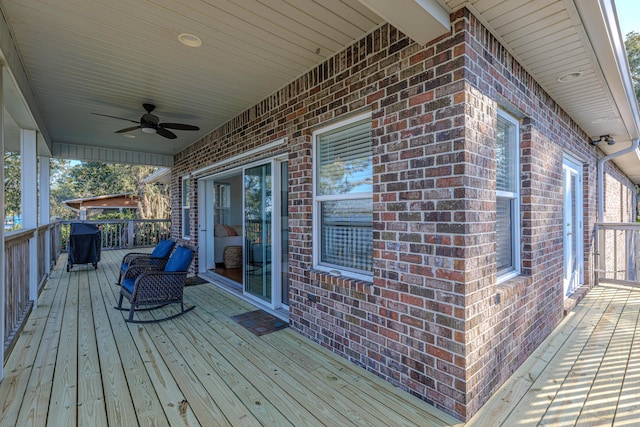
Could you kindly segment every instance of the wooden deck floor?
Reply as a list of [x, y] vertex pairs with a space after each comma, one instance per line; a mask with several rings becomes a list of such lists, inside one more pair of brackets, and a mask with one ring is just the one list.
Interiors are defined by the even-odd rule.
[[539, 425], [564, 426], [640, 426], [640, 336], [638, 332], [640, 313], [640, 288], [608, 284], [600, 284], [589, 292], [585, 298], [565, 319], [499, 391], [483, 407], [467, 425], [472, 426], [535, 426]]
[[118, 289], [114, 284], [123, 251], [104, 251], [97, 271], [89, 265], [75, 266], [68, 274], [64, 269], [66, 257], [61, 258], [5, 367], [5, 377], [0, 386], [0, 426], [131, 426], [146, 425], [241, 426], [332, 425], [398, 426], [402, 425], [439, 426], [455, 424], [455, 420], [360, 368], [345, 361], [288, 329], [257, 337], [233, 321], [230, 316], [256, 309], [210, 284], [191, 286], [185, 290], [185, 300], [198, 308], [176, 319], [156, 324], [138, 325], [124, 323], [124, 313], [113, 309]]

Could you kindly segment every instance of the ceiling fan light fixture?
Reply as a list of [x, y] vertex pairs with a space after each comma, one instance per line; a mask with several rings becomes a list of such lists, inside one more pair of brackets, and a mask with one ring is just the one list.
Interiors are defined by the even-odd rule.
[[148, 134], [154, 134], [156, 133], [156, 129], [152, 127], [141, 127], [141, 131]]
[[203, 43], [201, 39], [197, 36], [192, 34], [186, 33], [182, 33], [178, 35], [178, 40], [183, 44], [186, 46], [191, 47], [198, 47], [202, 46]]
[[577, 71], [579, 72], [573, 72], [567, 73], [558, 77], [556, 81], [563, 83], [570, 82], [579, 79], [585, 74], [581, 71]]

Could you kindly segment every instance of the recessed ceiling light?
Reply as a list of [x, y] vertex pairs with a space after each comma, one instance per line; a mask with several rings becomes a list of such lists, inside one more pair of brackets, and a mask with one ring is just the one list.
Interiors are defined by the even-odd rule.
[[560, 82], [568, 82], [576, 80], [583, 76], [583, 72], [579, 71], [581, 72], [573, 72], [565, 74], [556, 79]]
[[124, 134], [124, 137], [133, 139], [137, 137], [136, 136], [132, 134]]
[[199, 47], [203, 44], [202, 40], [198, 37], [192, 34], [185, 33], [181, 33], [178, 37], [178, 40], [183, 44], [190, 47]]

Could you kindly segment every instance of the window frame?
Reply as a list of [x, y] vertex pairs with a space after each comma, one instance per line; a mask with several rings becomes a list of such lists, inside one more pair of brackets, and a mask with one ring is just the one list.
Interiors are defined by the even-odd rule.
[[321, 203], [328, 201], [361, 200], [369, 200], [373, 203], [373, 191], [348, 194], [324, 195], [318, 195], [318, 168], [319, 164], [318, 153], [318, 144], [319, 136], [338, 129], [347, 127], [355, 123], [365, 120], [372, 120], [372, 116], [370, 112], [359, 114], [351, 117], [314, 130], [312, 134], [313, 147], [312, 148], [312, 185], [313, 189], [312, 193], [313, 201], [313, 228], [312, 232], [313, 240], [313, 268], [317, 270], [329, 273], [333, 275], [339, 275], [360, 280], [371, 281], [373, 276], [373, 271], [358, 270], [321, 261], [321, 256], [322, 247], [321, 230], [322, 212]]
[[213, 209], [214, 213], [214, 223], [225, 224], [230, 225], [230, 184], [226, 183], [214, 183], [214, 205]]
[[[509, 142], [515, 154], [513, 169], [514, 191], [505, 191], [496, 189], [496, 201], [500, 198], [509, 200], [511, 209], [511, 246], [512, 250], [511, 259], [511, 265], [507, 268], [497, 271], [497, 283], [501, 283], [512, 278], [519, 276], [521, 273], [521, 218], [520, 214], [521, 210], [520, 153], [520, 122], [514, 117], [502, 109], [498, 108], [498, 117], [508, 122], [514, 126], [514, 140]], [[496, 255], [498, 252], [497, 247], [498, 243], [496, 240]], [[496, 202], [496, 217], [498, 207]], [[498, 160], [496, 157], [496, 166]]]
[[[185, 175], [181, 177], [181, 235], [183, 239], [187, 240], [191, 240], [190, 208], [190, 192], [191, 184], [189, 175]], [[184, 232], [188, 229], [188, 234]]]

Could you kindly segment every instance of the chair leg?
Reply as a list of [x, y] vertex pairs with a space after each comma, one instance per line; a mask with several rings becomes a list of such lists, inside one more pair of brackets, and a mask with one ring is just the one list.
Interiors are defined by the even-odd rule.
[[133, 318], [135, 310], [135, 305], [133, 304], [132, 303], [129, 312], [129, 316], [128, 321], [131, 322], [133, 321]]
[[116, 308], [121, 310], [122, 308], [123, 296], [121, 293], [119, 297], [118, 306]]

